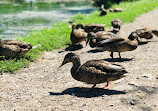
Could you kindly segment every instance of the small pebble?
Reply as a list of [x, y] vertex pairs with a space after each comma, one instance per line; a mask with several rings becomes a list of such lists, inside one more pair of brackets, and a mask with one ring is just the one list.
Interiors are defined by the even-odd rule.
[[131, 106], [132, 105], [135, 105], [135, 102], [134, 101], [130, 101]]
[[146, 78], [150, 78], [147, 76], [142, 76], [142, 77]]
[[132, 105], [135, 105], [135, 100], [131, 100], [129, 103]]
[[138, 93], [141, 93], [141, 90], [139, 90]]
[[86, 106], [86, 104], [81, 105], [84, 106]]

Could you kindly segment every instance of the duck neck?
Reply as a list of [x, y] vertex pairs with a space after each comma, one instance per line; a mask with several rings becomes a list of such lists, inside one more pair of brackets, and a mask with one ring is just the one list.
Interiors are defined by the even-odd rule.
[[74, 79], [76, 76], [76, 72], [79, 67], [81, 64], [80, 59], [78, 58], [76, 58], [72, 61], [73, 65], [71, 69], [71, 74]]
[[80, 29], [78, 28], [84, 29], [85, 27], [85, 25], [81, 23], [76, 25], [76, 29]]
[[72, 24], [72, 32], [75, 28], [76, 30], [76, 28], [75, 24]]

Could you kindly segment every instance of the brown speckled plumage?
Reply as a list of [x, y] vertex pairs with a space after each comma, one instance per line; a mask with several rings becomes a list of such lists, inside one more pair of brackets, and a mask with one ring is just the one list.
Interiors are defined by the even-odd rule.
[[109, 9], [110, 12], [122, 12], [124, 10], [121, 8], [116, 8], [112, 9]]
[[80, 28], [83, 29], [88, 33], [91, 32], [95, 32], [95, 33], [99, 31], [104, 31], [105, 30], [104, 26], [105, 28], [105, 24], [89, 24], [85, 25], [81, 23], [79, 24], [77, 24], [76, 27], [78, 28], [82, 27]]
[[95, 33], [92, 32], [88, 33], [87, 40], [88, 38], [87, 43], [89, 42], [90, 47], [92, 47], [92, 48], [97, 46], [97, 44], [101, 41], [111, 38], [116, 37], [116, 35], [110, 32], [104, 31], [100, 31], [96, 33]]
[[122, 23], [122, 21], [120, 19], [116, 18], [112, 20], [111, 23], [114, 29], [118, 29], [118, 32], [120, 30]]
[[92, 60], [88, 61], [82, 65], [81, 64], [80, 60], [78, 56], [79, 55], [77, 55], [73, 53], [68, 53], [65, 57], [62, 64], [60, 65], [62, 66], [67, 63], [72, 62], [73, 64], [72, 68], [71, 69], [71, 74], [73, 78], [79, 81], [86, 82], [84, 83], [91, 84], [97, 84], [112, 81], [122, 78], [127, 71], [121, 66], [120, 65], [112, 64], [106, 61], [102, 60]]
[[110, 51], [111, 53], [110, 57], [111, 56], [113, 59], [113, 52], [118, 52], [119, 54], [120, 59], [121, 57], [120, 53], [126, 51], [132, 51], [136, 49], [138, 45], [138, 42], [139, 38], [135, 33], [135, 35], [128, 38], [120, 38], [118, 37], [105, 40], [100, 42], [100, 44], [97, 48], [104, 51]]
[[141, 38], [144, 38], [148, 40], [148, 39], [152, 39], [153, 38], [153, 34], [156, 34], [154, 35], [158, 36], [158, 30], [154, 30], [147, 27], [139, 29], [138, 29], [132, 32], [129, 36], [132, 36], [134, 32], [135, 33]]
[[73, 48], [74, 45], [82, 42], [83, 41], [85, 41], [86, 43], [87, 34], [84, 29], [77, 29], [74, 23], [71, 24], [72, 28], [72, 31], [70, 37], [70, 39], [72, 43], [71, 47], [72, 46]]
[[28, 44], [29, 43], [25, 43], [15, 40], [3, 40], [2, 42], [0, 38], [0, 56], [4, 56], [14, 58], [12, 57], [17, 57], [17, 56], [26, 54], [31, 48], [32, 50], [32, 45]]

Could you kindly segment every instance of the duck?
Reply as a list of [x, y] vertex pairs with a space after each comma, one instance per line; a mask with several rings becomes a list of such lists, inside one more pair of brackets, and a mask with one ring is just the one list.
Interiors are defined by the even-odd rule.
[[72, 29], [70, 37], [71, 43], [72, 41], [71, 47], [74, 47], [75, 45], [80, 43], [84, 41], [85, 43], [87, 39], [87, 34], [84, 29], [78, 29], [78, 26], [76, 29], [76, 26], [74, 22], [70, 22], [70, 26]]
[[111, 53], [110, 55], [112, 58], [113, 60], [113, 54], [114, 52], [118, 52], [120, 60], [121, 58], [121, 52], [129, 51], [133, 51], [134, 50], [138, 47], [138, 43], [140, 40], [140, 38], [136, 35], [138, 34], [132, 34], [134, 35], [127, 38], [125, 38], [117, 37], [105, 40], [100, 42], [98, 46], [96, 48], [99, 50], [112, 52]]
[[120, 29], [122, 24], [122, 21], [118, 18], [114, 18], [111, 22], [112, 25], [114, 29], [112, 30], [117, 30], [117, 33]]
[[90, 32], [94, 32], [95, 33], [100, 31], [104, 31], [105, 30], [104, 26], [105, 28], [105, 24], [95, 24], [93, 23], [85, 25], [82, 23], [80, 23], [75, 26], [78, 28], [80, 28], [85, 30], [85, 32], [89, 33]]
[[93, 89], [96, 85], [97, 84], [103, 83], [107, 82], [108, 83], [104, 86], [106, 87], [108, 86], [110, 81], [118, 80], [119, 79], [125, 77], [125, 75], [127, 72], [124, 67], [120, 66], [122, 65], [113, 64], [109, 62], [102, 60], [92, 60], [88, 61], [82, 65], [79, 57], [77, 54], [73, 53], [69, 52], [71, 53], [66, 54], [62, 63], [60, 66], [60, 67], [70, 62], [72, 62], [73, 65], [71, 69], [71, 74], [72, 76], [75, 80], [83, 82], [89, 84], [93, 84], [93, 85], [90, 89], [86, 90], [89, 91]]
[[101, 41], [115, 37], [116, 37], [116, 35], [110, 32], [104, 31], [100, 31], [96, 33], [92, 32], [88, 33], [87, 38], [86, 46], [88, 43], [89, 42], [90, 47], [93, 48], [97, 46], [100, 41]]
[[103, 16], [107, 14], [108, 13], [106, 9], [105, 10], [103, 3], [101, 6], [101, 11], [100, 16]]
[[110, 12], [122, 12], [124, 10], [121, 8], [116, 8], [112, 9], [109, 9]]
[[27, 43], [22, 42], [15, 40], [3, 40], [3, 42], [0, 38], [0, 56], [3, 56], [11, 58], [20, 57], [18, 56], [24, 55], [30, 50], [32, 49], [32, 45]]
[[132, 36], [134, 32], [135, 33], [141, 38], [143, 38], [147, 39], [147, 43], [148, 41], [148, 39], [152, 39], [153, 38], [153, 34], [155, 34], [158, 38], [158, 30], [152, 29], [148, 27], [144, 27], [144, 28], [137, 29], [130, 34], [129, 36]]

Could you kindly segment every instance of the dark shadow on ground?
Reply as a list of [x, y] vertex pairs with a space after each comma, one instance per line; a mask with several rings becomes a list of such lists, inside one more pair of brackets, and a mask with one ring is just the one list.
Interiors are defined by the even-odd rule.
[[102, 59], [109, 62], [121, 62], [130, 61], [134, 59], [132, 58], [112, 58], [114, 59], [110, 58], [106, 58], [108, 59]]
[[94, 49], [87, 51], [87, 53], [93, 53], [104, 52], [102, 50]]
[[70, 45], [66, 48], [64, 50], [57, 52], [60, 53], [67, 51], [74, 51], [79, 50], [83, 48], [83, 45], [79, 44], [80, 45], [74, 45], [76, 46], [72, 47]]
[[[125, 93], [130, 94], [128, 93], [136, 95], [135, 94], [137, 95], [132, 97], [133, 98], [129, 97], [124, 97], [120, 98], [120, 101], [122, 101], [122, 104], [129, 105], [134, 105], [140, 108], [140, 110], [145, 111], [152, 111], [152, 108], [144, 105], [144, 106], [139, 105], [143, 102], [141, 101], [145, 101], [147, 99], [145, 98], [150, 98], [150, 96], [153, 96], [158, 93], [158, 87], [146, 86], [147, 85], [143, 86], [138, 86], [134, 84], [128, 84], [132, 86], [133, 86], [134, 89], [132, 90], [127, 91], [127, 92]], [[139, 91], [140, 95], [138, 93]]]
[[139, 45], [144, 45], [148, 43], [147, 41], [145, 42], [139, 42]]
[[107, 89], [99, 88], [95, 88], [92, 90], [88, 92], [84, 92], [84, 90], [86, 90], [90, 88], [76, 87], [72, 87], [74, 88], [69, 88], [65, 90], [60, 93], [49, 92], [50, 95], [54, 95], [58, 96], [59, 95], [63, 95], [67, 94], [78, 97], [83, 97], [88, 98], [97, 97], [105, 95], [115, 95], [122, 94], [126, 94], [126, 92], [122, 91], [111, 90]]
[[153, 40], [155, 41], [151, 40], [153, 41], [147, 40], [149, 41], [145, 41], [139, 42], [139, 45], [144, 45], [151, 42], [158, 42], [158, 40]]

